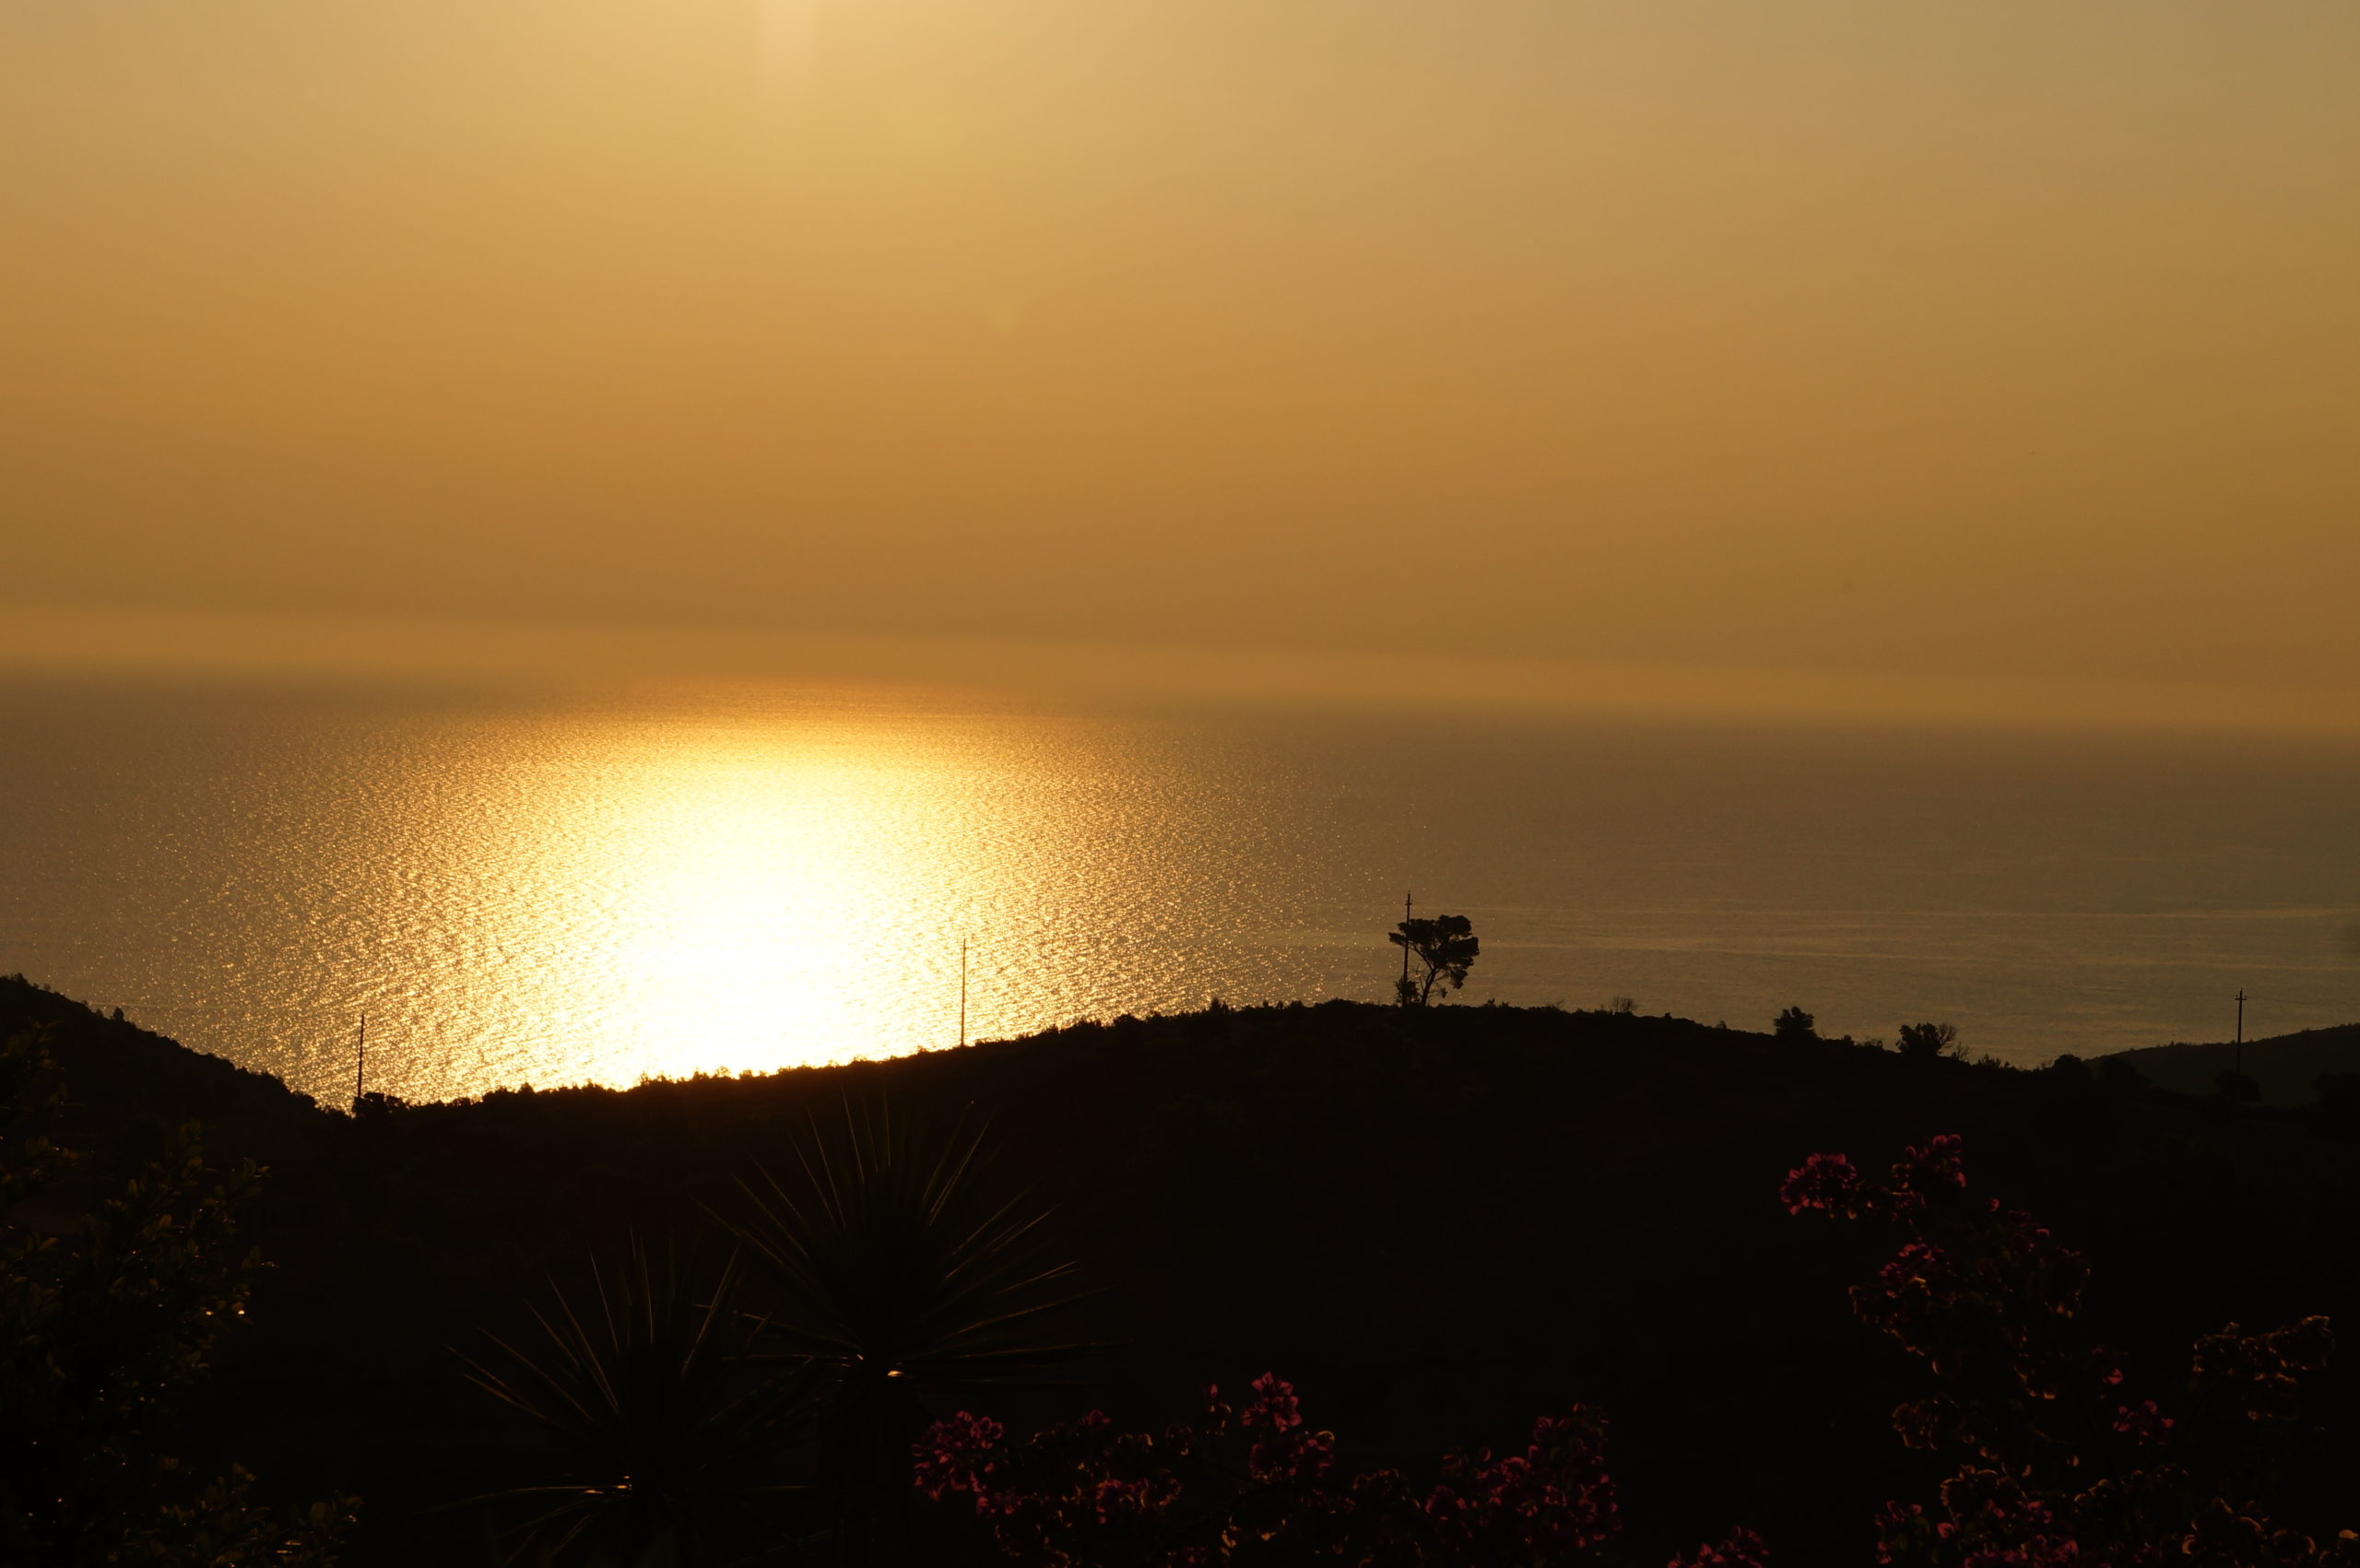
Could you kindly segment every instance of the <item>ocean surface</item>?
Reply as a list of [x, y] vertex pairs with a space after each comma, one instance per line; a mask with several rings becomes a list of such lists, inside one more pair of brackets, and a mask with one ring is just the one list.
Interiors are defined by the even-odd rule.
[[1078, 1018], [1303, 998], [1385, 998], [1399, 961], [1384, 937], [1403, 906], [1472, 916], [1483, 953], [1455, 1003], [1610, 1004], [1759, 1029], [1788, 1004], [1815, 1012], [1823, 1033], [1890, 1037], [1904, 1020], [1953, 1021], [1969, 1050], [2024, 1064], [2178, 1039], [2225, 1039], [2242, 987], [2249, 1036], [2360, 1019], [2360, 747], [2342, 741], [1904, 731], [1420, 713], [1047, 709], [945, 693], [854, 688], [681, 688], [563, 697], [21, 680], [0, 685], [0, 965], [339, 1103], [353, 1092], [358, 1019], [368, 1017], [368, 1087], [425, 1100], [495, 1088], [772, 1067], [945, 1047], [965, 1038], [1004, 1037]]

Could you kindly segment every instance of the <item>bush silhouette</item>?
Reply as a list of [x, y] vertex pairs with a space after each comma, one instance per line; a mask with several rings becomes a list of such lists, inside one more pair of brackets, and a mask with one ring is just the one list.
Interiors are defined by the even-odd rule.
[[1920, 1022], [1900, 1026], [1895, 1047], [1904, 1059], [1920, 1063], [1930, 1063], [1956, 1054], [1957, 1030], [1949, 1023]]

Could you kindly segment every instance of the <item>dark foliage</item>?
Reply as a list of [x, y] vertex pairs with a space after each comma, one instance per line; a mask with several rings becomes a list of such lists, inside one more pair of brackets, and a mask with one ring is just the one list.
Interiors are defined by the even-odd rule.
[[65, 1098], [37, 1038], [18, 1033], [0, 1048], [0, 1196], [11, 1216], [0, 1232], [0, 1561], [57, 1566], [138, 1562], [240, 1568], [252, 1563], [329, 1564], [348, 1519], [350, 1503], [339, 1499], [287, 1514], [252, 1501], [250, 1476], [234, 1467], [213, 1478], [190, 1470], [166, 1450], [190, 1393], [207, 1375], [218, 1342], [242, 1315], [260, 1262], [240, 1232], [261, 1177], [250, 1161], [225, 1172], [206, 1167], [194, 1124], [180, 1127], [124, 1182], [82, 1207], [66, 1185], [77, 1161], [51, 1144], [43, 1130]]
[[466, 1358], [472, 1381], [540, 1431], [557, 1452], [558, 1467], [536, 1482], [473, 1501], [505, 1512], [512, 1520], [502, 1532], [512, 1556], [543, 1563], [701, 1565], [751, 1556], [768, 1532], [755, 1506], [792, 1491], [775, 1480], [776, 1462], [800, 1434], [801, 1390], [794, 1378], [755, 1369], [749, 1353], [764, 1325], [745, 1309], [741, 1272], [734, 1257], [695, 1287], [672, 1255], [655, 1253], [634, 1237], [620, 1262], [602, 1268], [594, 1261], [579, 1303], [552, 1286], [550, 1307], [534, 1310], [537, 1338], [522, 1349], [493, 1338], [490, 1356]]
[[2318, 1315], [2256, 1336], [2233, 1324], [2197, 1338], [2185, 1382], [2146, 1377], [2157, 1397], [2139, 1397], [2132, 1360], [2094, 1339], [2080, 1320], [2091, 1276], [2082, 1256], [2023, 1211], [1969, 1195], [1959, 1137], [1939, 1136], [1906, 1152], [1883, 1178], [1868, 1179], [1843, 1155], [1816, 1154], [1788, 1174], [1780, 1195], [1790, 1211], [1882, 1221], [1900, 1244], [1871, 1279], [1850, 1291], [1857, 1315], [1927, 1364], [1938, 1391], [1895, 1408], [1892, 1426], [1907, 1447], [1945, 1456], [1957, 1465], [1930, 1503], [1888, 1503], [1880, 1517], [1879, 1562], [1940, 1568], [2122, 1568], [2167, 1561], [2235, 1568], [2360, 1565], [2360, 1538], [2348, 1528], [2317, 1539], [2272, 1521], [2294, 1444], [2315, 1438], [2305, 1427], [2300, 1380], [2325, 1370], [2334, 1345], [2327, 1319]]

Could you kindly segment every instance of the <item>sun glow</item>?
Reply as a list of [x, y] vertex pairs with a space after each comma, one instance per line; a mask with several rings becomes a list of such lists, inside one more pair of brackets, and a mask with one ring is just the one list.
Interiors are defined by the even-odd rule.
[[[332, 762], [348, 809], [280, 846], [288, 882], [317, 890], [309, 908], [223, 907], [206, 929], [207, 960], [232, 980], [206, 1007], [233, 1013], [242, 1039], [300, 1043], [273, 1070], [331, 1101], [352, 1091], [351, 1018], [370, 1016], [369, 1087], [419, 1100], [490, 1090], [810, 1065], [951, 1045], [960, 1038], [962, 941], [967, 941], [967, 1038], [1001, 1037], [1081, 1017], [1203, 1004], [1208, 953], [1288, 925], [1287, 902], [1229, 897], [1257, 853], [1255, 785], [1226, 773], [1218, 753], [1180, 756], [1121, 724], [931, 704], [921, 696], [770, 689], [525, 714], [444, 715], [411, 734], [364, 734]], [[1221, 981], [1232, 997], [1323, 994], [1316, 954], [1262, 945]], [[334, 953], [337, 981], [324, 995], [295, 954]]]
[[471, 1053], [432, 1052], [412, 1061], [410, 1091], [430, 1096], [466, 1091], [492, 1081], [596, 1079], [609, 1082], [726, 1067], [816, 1063], [953, 1043], [961, 930], [1000, 920], [1017, 890], [1003, 861], [974, 853], [996, 836], [987, 758], [1024, 731], [1023, 720], [988, 721], [949, 748], [919, 720], [805, 713], [780, 722], [710, 713], [610, 717], [568, 726], [561, 746], [508, 764], [478, 797], [500, 825], [482, 838], [464, 914], [433, 933], [448, 958], [425, 996], [501, 1044]]

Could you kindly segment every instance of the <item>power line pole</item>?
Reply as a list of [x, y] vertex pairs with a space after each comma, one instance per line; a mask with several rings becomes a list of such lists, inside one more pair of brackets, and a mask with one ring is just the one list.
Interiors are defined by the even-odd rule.
[[355, 1102], [357, 1107], [362, 1096], [365, 1082], [366, 1018], [364, 1013], [359, 1017], [358, 1030]]
[[2244, 1008], [2248, 997], [2241, 987], [2235, 998], [2236, 1005], [2236, 1041], [2233, 1070], [2242, 1078], [2242, 1022]]
[[1404, 918], [1402, 928], [1403, 966], [1401, 979], [1401, 995], [1406, 997], [1410, 983], [1410, 928], [1411, 918], [1412, 902], [1410, 892], [1405, 890]]
[[968, 978], [968, 938], [962, 936], [960, 953], [959, 1045], [963, 1047], [967, 1032]]

